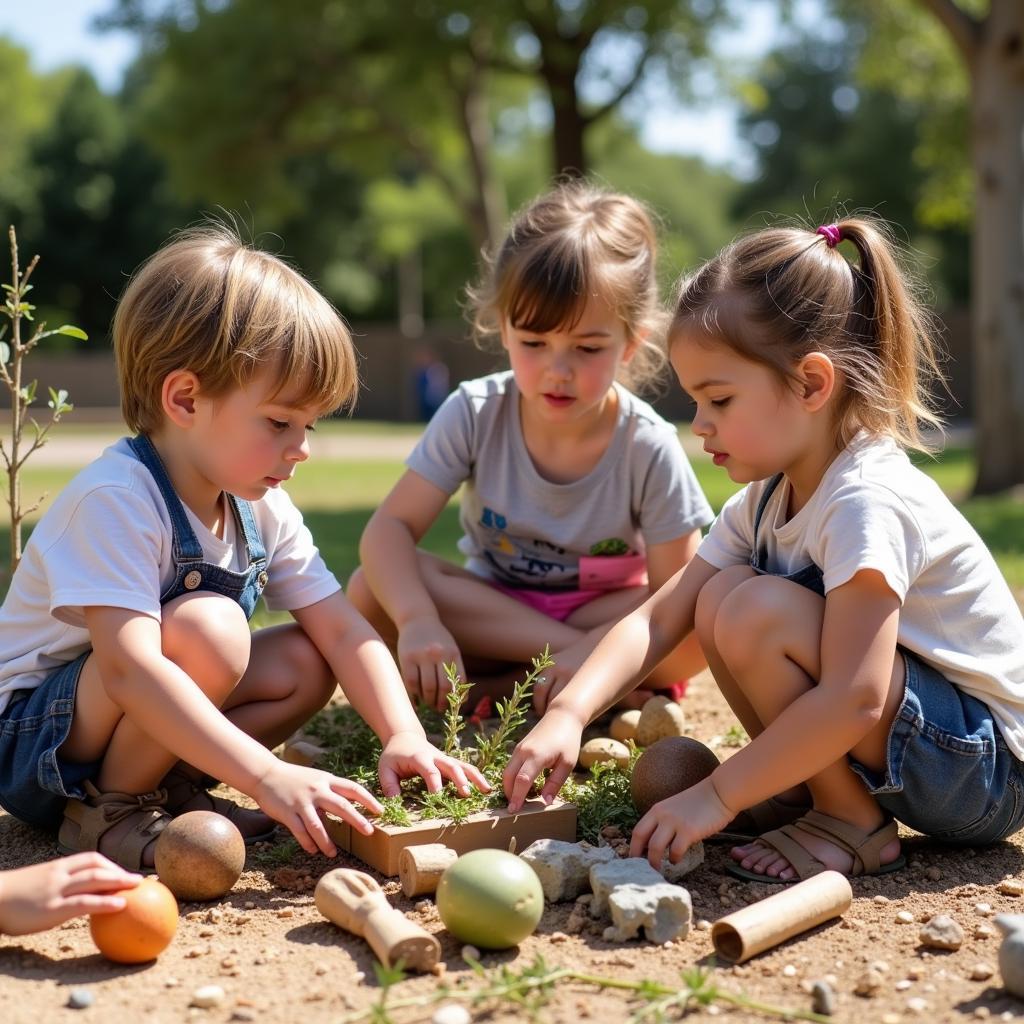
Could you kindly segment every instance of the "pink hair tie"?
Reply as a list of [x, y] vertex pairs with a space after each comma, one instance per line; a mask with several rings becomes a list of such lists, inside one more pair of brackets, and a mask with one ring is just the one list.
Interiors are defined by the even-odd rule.
[[826, 241], [827, 246], [831, 249], [835, 248], [840, 242], [842, 238], [842, 232], [840, 227], [836, 224], [823, 225], [818, 228], [815, 233], [824, 236]]

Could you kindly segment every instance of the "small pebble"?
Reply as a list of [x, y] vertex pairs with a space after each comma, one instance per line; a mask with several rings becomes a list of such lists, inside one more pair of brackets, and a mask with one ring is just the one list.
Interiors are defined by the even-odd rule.
[[358, 984], [362, 983], [365, 979], [366, 975], [364, 971], [356, 971], [353, 975], [353, 980]]
[[891, 902], [889, 898], [881, 894], [877, 894], [872, 898], [874, 903], [879, 904], [886, 904]]
[[923, 946], [945, 950], [955, 950], [960, 948], [964, 939], [963, 930], [957, 922], [947, 915], [940, 914], [931, 917], [919, 931], [919, 941]]
[[565, 933], [561, 931], [556, 931], [551, 934], [550, 939], [551, 943], [563, 943], [568, 941], [569, 936]]
[[413, 908], [415, 912], [423, 914], [429, 912], [432, 906], [431, 902], [427, 900], [420, 900], [415, 903]]
[[200, 1008], [212, 1008], [218, 1006], [223, 1002], [225, 995], [224, 989], [216, 985], [209, 985], [198, 988], [193, 994], [189, 1005]]
[[829, 1017], [834, 1013], [835, 1005], [835, 994], [833, 988], [824, 980], [817, 980], [813, 984], [811, 992], [812, 998], [812, 1011]]
[[788, 964], [783, 967], [782, 972], [783, 976], [788, 977], [794, 977], [797, 973], [797, 969], [793, 964]]
[[896, 915], [895, 919], [897, 923], [904, 924], [914, 923], [914, 916], [912, 912], [905, 910], [901, 910]]
[[981, 962], [974, 965], [969, 972], [969, 979], [975, 981], [985, 981], [992, 977], [994, 973], [994, 969], [991, 965]]
[[993, 910], [991, 904], [984, 902], [980, 902], [974, 905], [975, 912], [981, 916], [992, 916]]
[[247, 1008], [236, 1008], [232, 1013], [229, 1020], [236, 1021], [255, 1021], [257, 1018], [255, 1011]]
[[931, 866], [926, 869], [925, 874], [928, 879], [934, 881], [940, 880], [942, 876], [941, 870], [936, 866]]
[[899, 1015], [894, 1013], [886, 1013], [880, 1019], [880, 1024], [901, 1024], [901, 1019]]
[[470, 944], [465, 944], [461, 950], [461, 958], [468, 963], [471, 960], [479, 962], [481, 957], [480, 949]]
[[710, 931], [712, 927], [712, 923], [706, 919], [701, 919], [697, 921], [696, 926], [697, 930], [702, 931]]
[[471, 1016], [467, 1009], [459, 1004], [449, 1003], [438, 1008], [433, 1015], [431, 1019], [433, 1024], [470, 1024]]
[[318, 976], [322, 976], [326, 974], [328, 969], [325, 965], [319, 964], [315, 969], [314, 973]]
[[907, 1001], [907, 1008], [910, 1012], [921, 1015], [927, 1012], [929, 1008], [927, 1001], [919, 997], [913, 997]]
[[84, 1009], [89, 1007], [95, 1002], [95, 995], [89, 989], [72, 989], [69, 994], [66, 1006], [73, 1009]]
[[294, 912], [293, 908], [289, 907], [286, 907], [278, 909], [277, 914], [277, 918], [291, 918], [294, 916]]
[[873, 997], [883, 985], [883, 979], [881, 974], [876, 971], [868, 970], [863, 973], [857, 980], [855, 984], [854, 991], [856, 995], [864, 997]]
[[983, 1006], [979, 1006], [975, 1008], [973, 1015], [977, 1019], [988, 1019], [991, 1015], [991, 1010], [987, 1007]]
[[1009, 878], [1000, 882], [997, 886], [997, 890], [1000, 894], [1018, 897], [1024, 894], [1024, 882], [1019, 879]]
[[979, 939], [987, 939], [993, 937], [995, 934], [995, 928], [986, 922], [982, 922], [975, 926], [973, 934], [974, 938]]
[[179, 986], [181, 982], [176, 978], [170, 977], [165, 980], [164, 985], [165, 988], [175, 988]]
[[912, 981], [908, 979], [903, 979], [895, 983], [894, 988], [898, 991], [904, 991], [909, 988], [913, 985]]

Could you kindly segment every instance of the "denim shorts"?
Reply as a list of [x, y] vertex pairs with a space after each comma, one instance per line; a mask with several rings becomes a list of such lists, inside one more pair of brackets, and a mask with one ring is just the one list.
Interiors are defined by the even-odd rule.
[[881, 807], [907, 826], [938, 840], [952, 844], [981, 845], [1004, 839], [1024, 827], [1024, 764], [1009, 750], [987, 705], [954, 685], [937, 670], [901, 648], [905, 665], [905, 695], [889, 734], [885, 777], [851, 759], [851, 767], [864, 781]]
[[0, 720], [0, 806], [21, 820], [51, 830], [59, 828], [67, 798], [84, 798], [83, 781], [96, 778], [101, 762], [71, 763], [61, 758], [57, 751], [69, 735], [73, 718], [76, 691], [82, 668], [89, 652], [55, 670], [39, 687], [16, 692]]

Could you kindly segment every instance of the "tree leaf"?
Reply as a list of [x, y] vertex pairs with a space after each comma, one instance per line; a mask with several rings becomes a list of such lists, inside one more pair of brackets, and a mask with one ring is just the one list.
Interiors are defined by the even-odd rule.
[[6, 365], [10, 358], [10, 346], [4, 342], [0, 342], [0, 364]]
[[81, 329], [75, 326], [65, 324], [55, 329], [52, 333], [60, 334], [81, 340], [88, 340], [88, 335]]

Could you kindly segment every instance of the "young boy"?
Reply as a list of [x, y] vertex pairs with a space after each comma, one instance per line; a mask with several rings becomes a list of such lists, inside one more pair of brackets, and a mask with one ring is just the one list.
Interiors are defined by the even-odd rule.
[[[281, 485], [309, 455], [307, 435], [318, 417], [349, 402], [358, 384], [351, 336], [333, 308], [303, 277], [276, 257], [248, 248], [230, 231], [218, 225], [184, 232], [139, 268], [119, 302], [113, 329], [124, 419], [137, 436], [120, 440], [70, 482], [34, 530], [0, 613], [0, 804], [22, 820], [54, 828], [62, 851], [98, 850], [132, 871], [152, 866], [154, 841], [171, 816], [191, 809], [214, 809], [234, 819], [250, 843], [269, 834], [275, 820], [287, 825], [306, 852], [336, 853], [320, 816], [328, 811], [367, 833], [372, 829], [351, 801], [377, 813], [380, 803], [361, 786], [325, 772], [286, 764], [269, 752], [329, 700], [336, 680], [385, 745], [378, 769], [384, 794], [397, 794], [400, 778], [419, 773], [435, 791], [445, 776], [462, 792], [487, 785], [478, 772], [429, 745], [386, 646], [345, 598]], [[296, 622], [250, 633], [247, 622], [261, 593], [271, 608], [290, 610]], [[218, 779], [253, 797], [263, 812], [245, 810], [205, 791]]]

